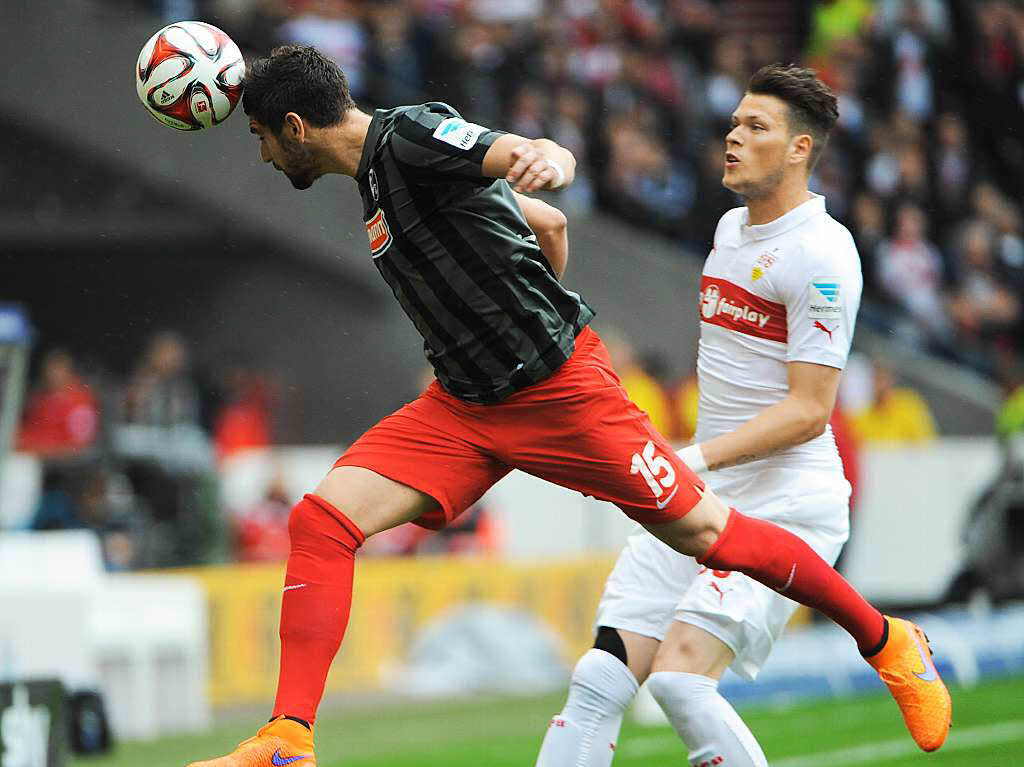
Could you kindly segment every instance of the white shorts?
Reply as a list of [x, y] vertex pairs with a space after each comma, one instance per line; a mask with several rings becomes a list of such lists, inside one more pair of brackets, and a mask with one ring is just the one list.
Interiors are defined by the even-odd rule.
[[[638, 526], [637, 531], [631, 534], [608, 579], [597, 612], [595, 627], [608, 626], [663, 640], [673, 620], [703, 628], [726, 644], [736, 656], [730, 668], [743, 678], [753, 681], [798, 604], [741, 573], [710, 570], [699, 565], [694, 558], [681, 555]], [[730, 495], [737, 483], [713, 489], [724, 502], [749, 516], [771, 520], [802, 538], [826, 561], [834, 564], [849, 533], [849, 483], [839, 474], [773, 468], [758, 474], [758, 482], [744, 482], [738, 495]]]

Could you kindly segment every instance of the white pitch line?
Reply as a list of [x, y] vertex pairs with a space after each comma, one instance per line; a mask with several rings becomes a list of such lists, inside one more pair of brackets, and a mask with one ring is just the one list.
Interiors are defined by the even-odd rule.
[[[819, 767], [824, 764], [834, 767], [850, 767], [854, 765], [872, 764], [880, 760], [897, 758], [921, 752], [909, 737], [896, 740], [881, 741], [810, 755], [783, 759], [772, 763], [772, 767]], [[958, 730], [953, 729], [939, 753], [969, 749], [980, 746], [1024, 739], [1024, 720], [1012, 720]]]
[[[921, 752], [908, 736], [904, 738], [866, 743], [861, 745], [812, 754], [786, 758], [770, 762], [772, 767], [821, 767], [824, 763], [831, 767], [853, 767], [857, 765], [872, 764], [879, 760], [896, 758]], [[954, 729], [939, 753], [971, 749], [976, 747], [1024, 739], [1024, 718], [960, 729]], [[622, 744], [622, 754], [632, 756], [644, 756], [664, 753], [684, 748], [677, 738], [666, 736], [649, 736], [630, 740]]]

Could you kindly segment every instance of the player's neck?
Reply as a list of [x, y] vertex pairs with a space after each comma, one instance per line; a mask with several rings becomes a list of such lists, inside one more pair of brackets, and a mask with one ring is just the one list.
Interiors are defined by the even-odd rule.
[[748, 225], [755, 225], [768, 224], [812, 198], [804, 180], [799, 183], [779, 186], [763, 197], [747, 198], [746, 203], [748, 210]]
[[328, 139], [327, 151], [329, 167], [329, 172], [337, 173], [354, 177], [359, 166], [371, 116], [353, 108], [348, 111], [342, 123], [333, 129]]

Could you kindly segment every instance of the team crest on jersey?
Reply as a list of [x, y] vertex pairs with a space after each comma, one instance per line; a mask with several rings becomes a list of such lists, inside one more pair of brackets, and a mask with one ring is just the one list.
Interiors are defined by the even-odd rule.
[[387, 221], [382, 210], [378, 208], [374, 215], [365, 223], [372, 256], [376, 258], [380, 256], [389, 248], [393, 241], [392, 235]]
[[766, 251], [759, 256], [755, 262], [751, 272], [751, 280], [755, 282], [764, 276], [765, 271], [773, 265], [777, 260], [776, 254], [779, 248], [775, 248], [770, 252]]
[[376, 202], [379, 200], [379, 189], [378, 180], [374, 169], [370, 168], [368, 175], [368, 181], [373, 201]]

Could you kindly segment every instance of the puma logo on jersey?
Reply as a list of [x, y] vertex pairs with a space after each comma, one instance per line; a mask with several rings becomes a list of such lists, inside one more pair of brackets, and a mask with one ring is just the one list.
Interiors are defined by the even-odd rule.
[[365, 222], [368, 237], [372, 256], [376, 258], [383, 254], [390, 246], [393, 240], [388, 223], [381, 209], [377, 209], [371, 219]]
[[715, 582], [710, 582], [710, 588], [716, 591], [719, 596], [720, 605], [724, 603], [724, 596], [733, 589], [728, 589], [724, 590]]
[[821, 321], [815, 320], [813, 327], [820, 330], [825, 333], [828, 337], [831, 344], [833, 339], [832, 334], [834, 330], [827, 327]]

